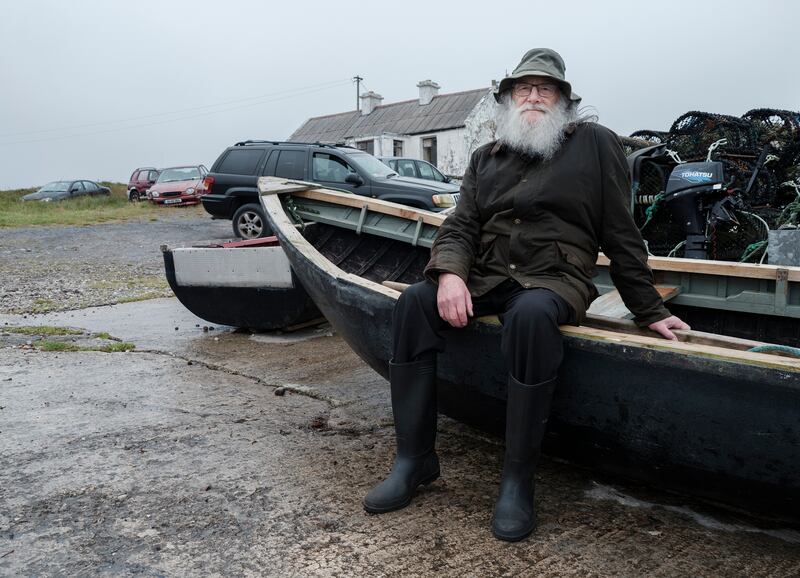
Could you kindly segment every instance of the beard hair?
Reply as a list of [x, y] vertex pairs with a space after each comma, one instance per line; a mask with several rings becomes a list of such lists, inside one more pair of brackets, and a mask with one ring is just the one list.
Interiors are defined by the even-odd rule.
[[[508, 92], [504, 97], [499, 106], [496, 119], [497, 129], [496, 133], [499, 141], [512, 149], [529, 156], [538, 156], [545, 160], [550, 160], [560, 148], [564, 140], [568, 125], [578, 121], [578, 114], [576, 108], [562, 95], [556, 103], [550, 107], [525, 103], [518, 108]], [[529, 110], [538, 110], [542, 112], [542, 116], [532, 121], [523, 117], [522, 113]]]

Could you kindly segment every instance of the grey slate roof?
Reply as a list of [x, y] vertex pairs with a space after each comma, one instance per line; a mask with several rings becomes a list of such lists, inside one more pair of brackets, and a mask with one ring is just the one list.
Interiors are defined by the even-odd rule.
[[289, 137], [288, 141], [339, 143], [350, 137], [375, 136], [383, 133], [414, 134], [426, 133], [461, 127], [469, 114], [490, 89], [486, 88], [435, 96], [429, 105], [420, 106], [418, 99], [378, 106], [368, 115], [362, 115], [360, 111], [352, 111], [330, 115], [310, 118]]

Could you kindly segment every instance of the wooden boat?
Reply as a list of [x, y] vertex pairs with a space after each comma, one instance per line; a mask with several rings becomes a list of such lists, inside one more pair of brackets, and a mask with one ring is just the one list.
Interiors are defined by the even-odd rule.
[[[565, 355], [544, 450], [602, 470], [722, 502], [796, 519], [800, 518], [800, 359], [747, 350], [765, 345], [759, 342], [692, 331], [681, 331], [679, 343], [661, 339], [623, 319], [590, 315], [585, 327], [564, 326]], [[262, 205], [296, 274], [325, 316], [363, 360], [386, 378], [391, 346], [391, 312], [400, 293], [395, 289], [419, 280], [441, 216], [390, 203], [379, 202], [267, 178], [259, 183]], [[462, 330], [453, 330], [445, 353], [438, 358], [440, 412], [492, 431], [501, 431], [506, 377], [500, 353], [498, 319], [481, 317]], [[790, 271], [790, 279], [795, 283], [797, 271]]]
[[166, 275], [169, 285], [181, 303], [194, 314], [209, 322], [236, 327], [263, 330], [291, 328], [323, 317], [292, 271], [287, 258], [274, 236], [268, 238], [195, 247], [177, 248], [162, 247]]

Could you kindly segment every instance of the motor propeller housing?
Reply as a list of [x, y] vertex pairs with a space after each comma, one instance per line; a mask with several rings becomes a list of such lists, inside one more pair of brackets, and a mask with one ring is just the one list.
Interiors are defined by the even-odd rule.
[[[685, 258], [708, 259], [709, 238], [707, 228], [709, 221], [709, 214], [716, 205], [723, 201], [727, 193], [723, 186], [724, 182], [723, 163], [715, 161], [680, 164], [673, 169], [669, 177], [663, 199], [666, 205], [676, 219], [683, 225], [686, 236], [684, 250]], [[726, 215], [733, 218], [729, 212], [720, 207], [715, 212], [715, 219], [724, 219]]]

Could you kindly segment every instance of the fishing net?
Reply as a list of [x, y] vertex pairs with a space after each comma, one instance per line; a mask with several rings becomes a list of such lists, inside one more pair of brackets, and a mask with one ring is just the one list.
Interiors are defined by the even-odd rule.
[[669, 132], [667, 143], [670, 149], [676, 151], [684, 161], [691, 161], [704, 160], [708, 149], [714, 143], [723, 139], [727, 141], [725, 147], [726, 153], [754, 154], [757, 148], [757, 133], [753, 124], [738, 117], [693, 111], [681, 116], [674, 122]]
[[661, 144], [665, 143], [669, 134], [668, 132], [658, 131], [645, 129], [636, 131], [630, 134], [629, 137], [639, 140], [645, 141], [651, 145]]
[[627, 156], [634, 152], [652, 145], [646, 141], [634, 138], [619, 136], [619, 139]]

